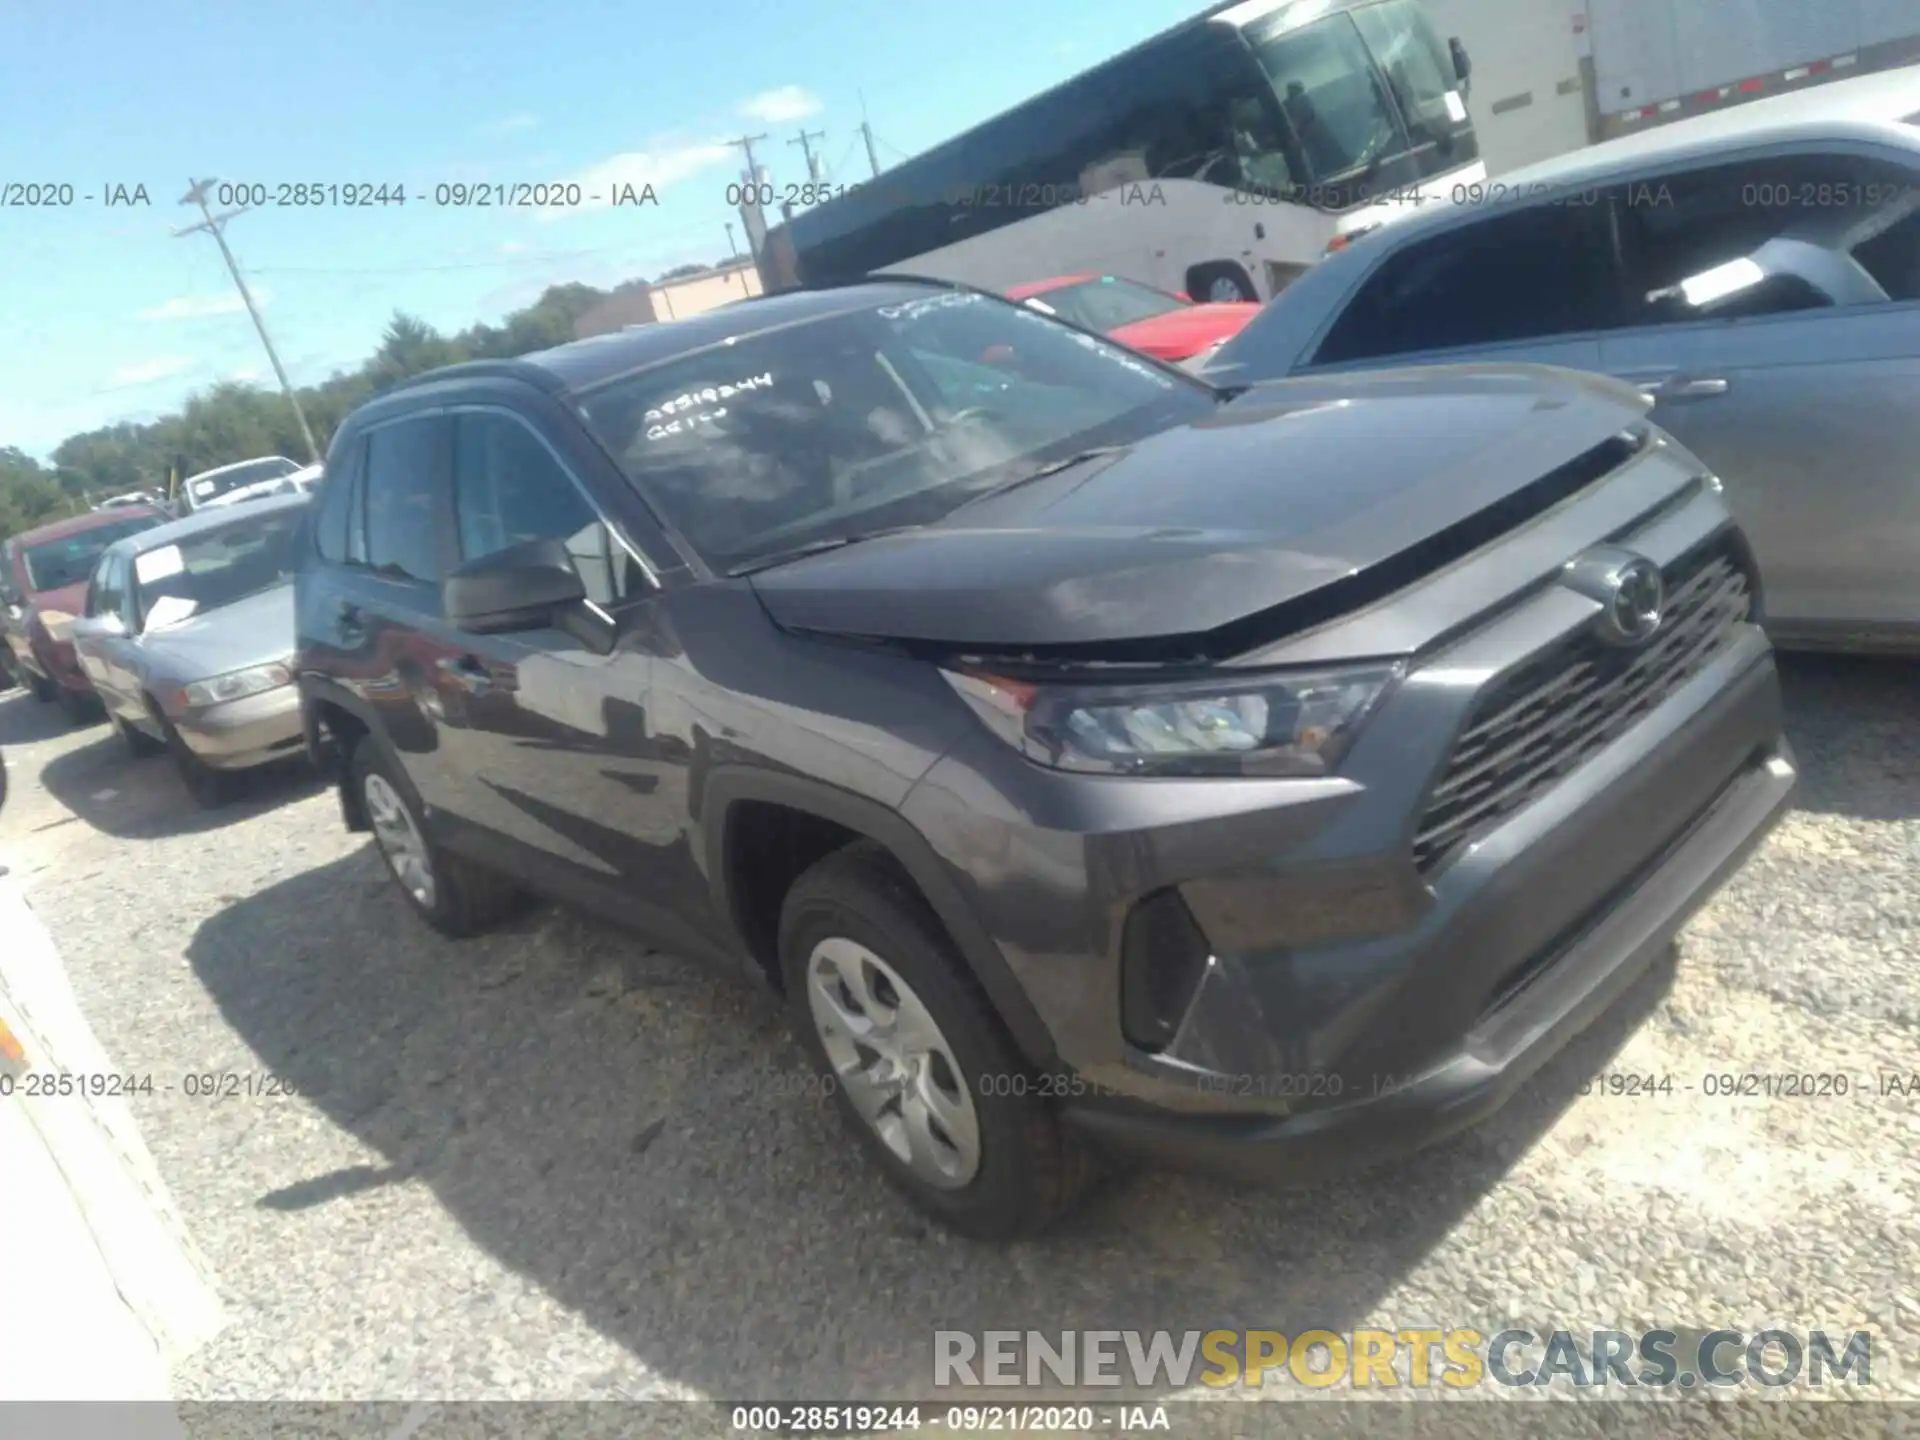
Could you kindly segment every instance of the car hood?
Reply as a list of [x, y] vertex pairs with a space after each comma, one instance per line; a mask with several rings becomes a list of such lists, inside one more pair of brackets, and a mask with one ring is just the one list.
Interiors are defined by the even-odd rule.
[[1261, 309], [1255, 303], [1237, 302], [1188, 306], [1118, 327], [1110, 332], [1112, 338], [1132, 348], [1164, 360], [1175, 361], [1189, 358], [1207, 347], [1230, 338], [1244, 328]]
[[962, 507], [942, 522], [772, 567], [751, 580], [775, 621], [792, 629], [982, 649], [1069, 646], [1205, 634], [1377, 565], [1590, 451], [1640, 420], [1647, 398], [1619, 381], [1569, 370], [1518, 366], [1453, 366], [1287, 380], [1254, 388], [1200, 421], [1156, 434], [1115, 458], [1099, 459]]
[[30, 606], [42, 613], [52, 611], [78, 616], [84, 608], [88, 582], [81, 581], [49, 590], [33, 592], [29, 597]]
[[155, 675], [183, 684], [231, 671], [287, 659], [294, 649], [293, 585], [289, 582], [142, 636], [140, 644]]

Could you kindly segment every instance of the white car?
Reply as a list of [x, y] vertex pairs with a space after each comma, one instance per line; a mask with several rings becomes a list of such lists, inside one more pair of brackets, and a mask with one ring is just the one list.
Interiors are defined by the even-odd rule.
[[223, 492], [203, 502], [198, 509], [213, 508], [285, 494], [311, 494], [323, 472], [323, 465], [314, 464], [277, 477], [237, 487]]

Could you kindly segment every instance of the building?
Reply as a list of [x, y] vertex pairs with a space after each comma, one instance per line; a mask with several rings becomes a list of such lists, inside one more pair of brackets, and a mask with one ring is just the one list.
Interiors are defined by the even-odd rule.
[[743, 256], [726, 264], [652, 284], [635, 284], [622, 288], [581, 316], [575, 326], [576, 339], [613, 332], [629, 326], [692, 316], [762, 292], [760, 278], [752, 258]]

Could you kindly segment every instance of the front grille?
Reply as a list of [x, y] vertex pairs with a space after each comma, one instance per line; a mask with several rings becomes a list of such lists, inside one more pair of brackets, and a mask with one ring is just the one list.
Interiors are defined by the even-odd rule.
[[1674, 563], [1664, 572], [1668, 598], [1661, 628], [1649, 643], [1631, 650], [1611, 646], [1586, 630], [1571, 636], [1498, 680], [1476, 705], [1454, 747], [1447, 769], [1429, 796], [1414, 838], [1416, 867], [1427, 873], [1543, 794], [1663, 702], [1735, 639], [1738, 626], [1750, 616], [1752, 599], [1747, 572], [1725, 539]]

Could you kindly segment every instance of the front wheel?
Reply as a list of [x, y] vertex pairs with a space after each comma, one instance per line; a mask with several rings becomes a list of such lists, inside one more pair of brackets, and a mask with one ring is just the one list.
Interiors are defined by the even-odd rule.
[[136, 759], [148, 758], [164, 752], [167, 748], [164, 742], [155, 739], [145, 731], [128, 722], [118, 715], [109, 712], [109, 723], [131, 756]]
[[364, 738], [354, 746], [349, 761], [349, 783], [355, 787], [383, 861], [414, 912], [435, 929], [454, 939], [479, 935], [513, 911], [524, 898], [522, 892], [505, 879], [452, 854], [429, 838], [423, 807], [414, 788], [399, 767], [386, 759], [372, 740]]
[[234, 797], [235, 776], [210, 766], [197, 755], [157, 706], [151, 706], [150, 710], [164, 736], [164, 748], [171, 757], [183, 784], [191, 797], [200, 808], [210, 810], [221, 808]]
[[780, 951], [789, 1005], [804, 1046], [858, 1140], [888, 1179], [918, 1208], [963, 1234], [996, 1241], [1040, 1233], [1071, 1208], [1092, 1179], [1091, 1157], [1065, 1130], [934, 915], [883, 850], [863, 844], [829, 855], [796, 880], [783, 905]]

